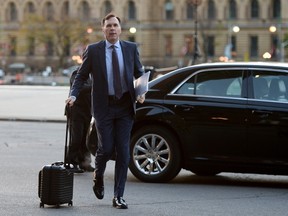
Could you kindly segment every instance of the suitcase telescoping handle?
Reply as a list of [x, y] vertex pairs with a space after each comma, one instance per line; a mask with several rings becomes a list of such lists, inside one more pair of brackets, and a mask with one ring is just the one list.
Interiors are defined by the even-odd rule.
[[70, 166], [70, 164], [67, 164], [67, 159], [68, 143], [68, 133], [69, 135], [69, 143], [71, 142], [72, 136], [71, 132], [71, 128], [70, 129], [70, 130], [69, 132], [69, 127], [72, 127], [71, 126], [71, 121], [72, 109], [67, 103], [66, 108], [66, 119], [67, 117], [66, 124], [65, 140], [64, 157], [64, 166], [67, 167], [65, 166]]

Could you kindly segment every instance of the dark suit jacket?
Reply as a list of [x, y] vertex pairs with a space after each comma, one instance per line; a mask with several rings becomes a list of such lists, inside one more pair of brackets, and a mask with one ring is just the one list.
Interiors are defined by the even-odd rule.
[[[106, 66], [105, 47], [106, 41], [100, 41], [100, 42], [87, 46], [83, 54], [83, 62], [79, 69], [72, 87], [70, 95], [76, 96], [77, 97], [89, 75], [91, 72], [92, 84], [92, 115], [97, 119], [101, 118], [106, 115], [108, 103], [108, 84]], [[137, 78], [143, 75], [144, 71], [141, 63], [139, 57], [139, 53], [136, 44], [131, 42], [125, 41], [120, 41], [124, 62], [124, 70], [125, 78], [129, 92], [131, 96], [131, 103], [133, 103], [134, 111], [135, 114], [135, 104], [136, 98], [134, 89], [133, 78]]]

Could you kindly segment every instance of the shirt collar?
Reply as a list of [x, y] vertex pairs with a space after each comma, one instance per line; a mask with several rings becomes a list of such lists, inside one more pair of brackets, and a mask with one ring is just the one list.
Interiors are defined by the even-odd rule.
[[[110, 42], [106, 40], [106, 48], [110, 48], [113, 44], [110, 43]], [[120, 46], [120, 41], [119, 40], [113, 45], [117, 48], [121, 47]]]

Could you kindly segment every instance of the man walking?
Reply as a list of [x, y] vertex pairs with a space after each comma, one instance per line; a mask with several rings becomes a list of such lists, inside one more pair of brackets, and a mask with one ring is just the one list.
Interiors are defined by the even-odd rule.
[[[98, 149], [96, 153], [93, 191], [98, 199], [103, 199], [104, 195], [104, 174], [107, 162], [115, 150], [116, 155], [114, 183], [114, 197], [112, 203], [113, 207], [120, 209], [127, 209], [128, 205], [123, 198], [129, 163], [129, 155], [130, 135], [133, 123], [133, 119], [135, 112], [135, 104], [136, 100], [133, 82], [134, 78], [138, 78], [144, 74], [142, 65], [139, 59], [139, 53], [136, 44], [131, 42], [125, 41], [119, 39], [121, 32], [121, 22], [120, 18], [110, 12], [102, 21], [102, 30], [105, 36], [105, 40], [89, 45], [84, 52], [83, 57], [83, 62], [79, 69], [71, 90], [70, 96], [66, 101], [70, 106], [74, 103], [84, 83], [90, 74], [92, 79], [92, 114], [96, 121], [96, 128], [98, 136]], [[141, 104], [144, 100], [144, 96], [137, 99]]]

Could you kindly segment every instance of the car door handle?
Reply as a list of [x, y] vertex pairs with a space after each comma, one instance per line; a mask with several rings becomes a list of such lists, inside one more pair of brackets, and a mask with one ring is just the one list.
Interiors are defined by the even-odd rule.
[[181, 104], [183, 105], [175, 105], [175, 108], [180, 108], [184, 110], [182, 111], [191, 111], [189, 110], [194, 109], [194, 106], [185, 104]]
[[269, 117], [267, 116], [272, 115], [272, 112], [271, 111], [257, 110], [252, 110], [252, 114], [261, 115], [263, 117]]

